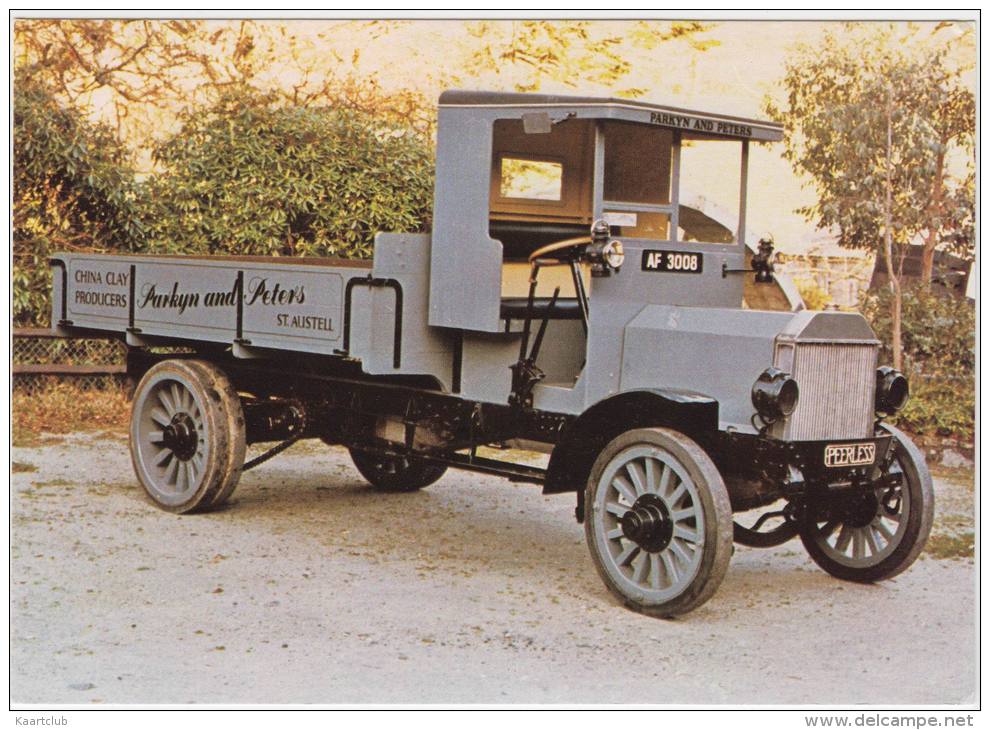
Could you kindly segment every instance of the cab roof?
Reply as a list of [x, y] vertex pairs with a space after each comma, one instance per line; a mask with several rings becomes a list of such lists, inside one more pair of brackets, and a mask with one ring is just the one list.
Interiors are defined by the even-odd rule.
[[447, 90], [440, 95], [439, 104], [441, 109], [471, 108], [477, 110], [514, 110], [509, 116], [527, 112], [556, 111], [583, 118], [612, 119], [663, 126], [688, 132], [740, 139], [752, 139], [758, 141], [780, 141], [783, 137], [783, 125], [774, 122], [661, 105], [634, 100], [616, 98], [460, 90]]

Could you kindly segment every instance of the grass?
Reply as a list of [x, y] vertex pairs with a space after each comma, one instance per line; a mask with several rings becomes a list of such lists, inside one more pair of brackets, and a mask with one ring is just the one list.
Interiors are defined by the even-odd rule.
[[57, 478], [47, 481], [36, 482], [32, 485], [37, 488], [42, 488], [64, 486], [70, 486], [74, 483], [66, 479], [60, 478]]
[[129, 418], [130, 404], [123, 389], [115, 389], [83, 391], [69, 383], [63, 382], [54, 384], [43, 390], [30, 394], [14, 392], [11, 400], [13, 445], [27, 447], [44, 445], [45, 440], [38, 438], [41, 433], [61, 434], [98, 429], [116, 431], [126, 428]]
[[11, 464], [11, 473], [26, 473], [35, 472], [39, 469], [36, 465], [25, 462], [13, 461]]
[[972, 558], [974, 554], [975, 536], [972, 531], [960, 534], [931, 534], [925, 549], [925, 553], [936, 559], [959, 559]]

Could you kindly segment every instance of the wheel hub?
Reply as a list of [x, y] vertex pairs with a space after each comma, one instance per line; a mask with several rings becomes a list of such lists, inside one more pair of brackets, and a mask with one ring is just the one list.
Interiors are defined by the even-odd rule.
[[644, 494], [637, 499], [632, 508], [623, 515], [620, 522], [624, 536], [634, 542], [648, 552], [660, 552], [668, 546], [672, 537], [674, 525], [666, 505], [660, 497], [654, 494]]
[[856, 528], [865, 527], [873, 522], [878, 512], [879, 504], [876, 494], [871, 491], [859, 494], [846, 505], [844, 523]]
[[175, 414], [168, 425], [162, 431], [162, 442], [165, 447], [170, 449], [182, 461], [188, 460], [195, 454], [198, 438], [194, 422], [188, 414], [181, 412]]

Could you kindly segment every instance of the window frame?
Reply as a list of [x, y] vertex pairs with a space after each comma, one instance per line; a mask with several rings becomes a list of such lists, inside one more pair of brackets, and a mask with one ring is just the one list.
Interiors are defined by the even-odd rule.
[[[657, 205], [608, 200], [604, 198], [605, 138], [603, 120], [597, 120], [595, 127], [593, 198], [594, 219], [601, 219], [605, 211], [657, 213], [669, 215], [670, 237], [661, 242], [679, 244], [695, 247], [702, 247], [706, 250], [728, 252], [735, 248], [745, 250], [745, 237], [749, 151], [749, 140], [692, 132], [691, 137], [738, 143], [740, 147], [739, 183], [740, 187], [737, 223], [732, 242], [683, 241], [679, 237], [681, 196], [681, 155], [683, 135], [679, 129], [673, 132], [671, 159], [671, 199], [669, 204]], [[655, 239], [629, 239], [629, 240], [656, 243]]]

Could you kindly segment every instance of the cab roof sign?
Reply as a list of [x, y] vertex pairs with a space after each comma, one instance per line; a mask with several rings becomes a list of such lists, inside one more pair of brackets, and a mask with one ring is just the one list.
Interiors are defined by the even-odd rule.
[[452, 90], [441, 93], [439, 104], [441, 109], [469, 108], [491, 110], [503, 109], [512, 111], [511, 116], [527, 112], [542, 111], [565, 117], [611, 119], [662, 126], [686, 132], [758, 141], [780, 141], [783, 137], [783, 125], [774, 122], [659, 105], [633, 100], [616, 98]]

